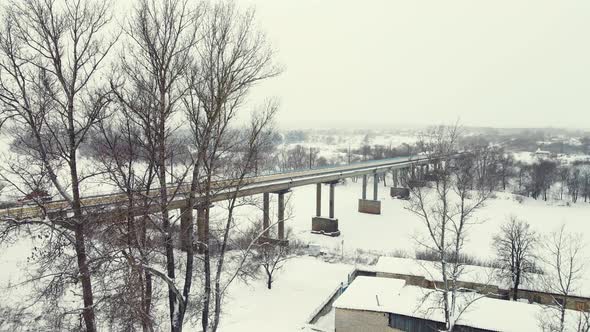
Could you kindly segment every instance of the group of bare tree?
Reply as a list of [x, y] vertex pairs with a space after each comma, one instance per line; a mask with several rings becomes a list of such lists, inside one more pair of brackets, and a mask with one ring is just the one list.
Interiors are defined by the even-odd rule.
[[475, 213], [482, 207], [492, 192], [488, 186], [478, 186], [473, 175], [482, 157], [479, 153], [473, 153], [457, 156], [460, 127], [456, 125], [451, 127], [441, 126], [433, 128], [424, 134], [419, 145], [425, 153], [438, 162], [433, 171], [431, 179], [426, 186], [410, 186], [411, 196], [407, 209], [419, 217], [426, 229], [424, 238], [416, 238], [420, 245], [437, 256], [436, 265], [438, 276], [443, 284], [428, 295], [429, 303], [433, 303], [437, 310], [442, 311], [447, 331], [452, 331], [463, 313], [474, 301], [487, 294], [478, 294], [476, 290], [466, 292], [460, 282], [465, 265], [461, 258], [468, 230], [479, 222]]
[[[494, 190], [509, 190], [515, 193], [534, 198], [546, 200], [552, 197], [562, 200], [568, 196], [572, 203], [576, 203], [581, 196], [586, 203], [590, 197], [590, 170], [584, 162], [575, 162], [571, 164], [562, 164], [556, 160], [550, 159], [539, 159], [532, 163], [516, 161], [511, 153], [505, 151], [502, 147], [493, 145], [485, 141], [471, 142], [466, 148], [480, 156], [474, 168], [474, 186], [485, 187]], [[551, 196], [553, 188], [555, 195]]]
[[[411, 193], [408, 210], [419, 217], [424, 226], [423, 236], [416, 237], [417, 242], [435, 263], [436, 271], [432, 277], [442, 282], [426, 294], [424, 301], [429, 310], [438, 310], [443, 313], [446, 331], [453, 331], [461, 321], [461, 316], [474, 303], [483, 297], [500, 295], [490, 293], [493, 289], [484, 286], [503, 279], [510, 287], [512, 300], [519, 300], [522, 285], [551, 295], [554, 301], [546, 307], [553, 317], [542, 324], [554, 326], [553, 331], [569, 330], [565, 321], [567, 302], [579, 289], [584, 266], [580, 251], [584, 244], [579, 236], [566, 232], [563, 228], [543, 238], [524, 221], [512, 216], [500, 229], [494, 237], [492, 246], [496, 256], [490, 276], [479, 276], [482, 286], [477, 289], [468, 289], [461, 279], [469, 268], [463, 248], [475, 226], [482, 221], [477, 217], [477, 213], [494, 192], [508, 184], [513, 171], [513, 160], [499, 148], [485, 144], [458, 154], [461, 128], [456, 125], [431, 128], [425, 133], [418, 145], [433, 160], [438, 161], [420, 185], [409, 185], [421, 175], [409, 173], [401, 181], [406, 181]], [[584, 331], [584, 312], [580, 312], [577, 331]]]
[[[167, 298], [169, 327], [173, 331], [181, 331], [188, 314], [193, 322], [200, 321], [203, 331], [217, 331], [220, 322], [224, 295], [229, 284], [238, 276], [245, 259], [227, 255], [231, 248], [236, 208], [248, 203], [237, 195], [247, 176], [256, 173], [260, 154], [267, 150], [277, 103], [271, 100], [254, 110], [249, 123], [238, 125], [235, 120], [238, 113], [244, 113], [248, 93], [255, 84], [281, 73], [273, 61], [273, 52], [263, 33], [256, 29], [253, 10], [241, 10], [232, 2], [205, 3], [182, 0], [138, 1], [120, 26], [113, 21], [113, 3], [101, 1], [14, 0], [5, 8], [0, 35], [0, 120], [13, 140], [14, 159], [5, 166], [3, 179], [22, 194], [43, 188], [66, 203], [71, 215], [46, 214], [41, 218], [4, 218], [0, 240], [6, 240], [25, 227], [33, 233], [47, 235], [35, 257], [39, 268], [34, 277], [40, 292], [32, 296], [53, 309], [41, 314], [48, 329], [72, 329], [80, 313], [85, 331], [95, 331], [108, 326], [118, 329], [152, 331], [166, 326], [158, 311], [158, 301]], [[114, 212], [84, 209], [82, 202], [83, 190], [91, 186], [90, 179], [124, 194], [125, 200]], [[171, 213], [169, 206], [181, 190], [185, 194], [188, 208], [180, 214]], [[67, 293], [78, 294], [81, 289], [80, 307], [61, 306], [59, 300]], [[224, 212], [220, 218], [210, 216], [213, 197], [226, 192], [226, 200], [216, 203]], [[174, 235], [179, 229], [188, 244], [181, 255], [176, 248]], [[204, 214], [197, 230], [192, 212], [193, 208]], [[80, 157], [81, 147], [90, 152], [86, 158]], [[42, 210], [46, 201], [35, 200]]]
[[519, 296], [518, 292], [521, 284], [528, 282], [536, 282], [532, 277], [538, 271], [537, 256], [537, 248], [539, 244], [538, 236], [526, 221], [520, 220], [514, 216], [511, 216], [508, 222], [502, 225], [498, 234], [493, 237], [493, 247], [496, 253], [496, 257], [499, 269], [498, 273], [502, 279], [508, 280], [512, 291], [511, 298], [518, 301]]
[[584, 163], [576, 162], [569, 165], [565, 165], [553, 160], [541, 160], [531, 164], [519, 164], [517, 175], [518, 188], [516, 192], [520, 193], [526, 196], [530, 196], [536, 199], [541, 198], [544, 200], [550, 199], [550, 189], [556, 189], [554, 197], [560, 200], [566, 199], [568, 194], [572, 203], [576, 203], [580, 197], [583, 197], [585, 202], [590, 198], [590, 170]]

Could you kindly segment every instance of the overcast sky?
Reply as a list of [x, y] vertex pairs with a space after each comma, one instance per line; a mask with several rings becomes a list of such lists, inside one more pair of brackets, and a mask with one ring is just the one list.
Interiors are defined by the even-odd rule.
[[242, 5], [255, 4], [259, 25], [268, 35], [278, 53], [276, 58], [285, 68], [283, 75], [258, 87], [255, 93], [256, 99], [271, 95], [278, 96], [282, 102], [277, 124], [283, 127], [356, 127], [448, 123], [460, 119], [464, 125], [507, 127], [559, 127], [590, 128], [590, 0], [492, 0], [437, 0], [427, 1], [413, 0], [353, 1], [331, 0], [239, 0]]

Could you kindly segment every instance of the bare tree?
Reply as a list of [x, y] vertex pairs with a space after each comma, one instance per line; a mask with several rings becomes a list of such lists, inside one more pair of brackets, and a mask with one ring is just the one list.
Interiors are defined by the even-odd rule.
[[280, 156], [280, 164], [282, 165], [281, 169], [284, 171], [291, 170], [300, 170], [306, 168], [312, 168], [316, 161], [318, 156], [318, 150], [313, 150], [310, 146], [309, 150], [301, 145], [297, 145], [289, 149], [284, 148]]
[[521, 162], [517, 162], [517, 166], [518, 170], [517, 171], [518, 193], [520, 194], [524, 194], [529, 195], [529, 193], [526, 189], [528, 178], [530, 171], [530, 166], [525, 164]]
[[478, 158], [473, 158], [474, 165], [473, 170], [473, 174], [474, 180], [472, 185], [483, 190], [495, 190], [500, 179], [500, 161], [503, 151], [494, 146], [490, 145], [489, 142], [484, 141], [479, 143], [478, 145], [471, 145], [469, 149], [472, 153], [476, 154]]
[[[117, 268], [129, 271], [124, 280], [125, 291], [121, 292], [117, 304], [126, 306], [128, 310], [122, 311], [114, 309], [109, 319], [115, 321], [117, 316], [122, 316], [120, 320], [126, 324], [125, 329], [130, 330], [132, 325], [137, 323], [141, 324], [143, 331], [152, 331], [154, 323], [152, 313], [153, 291], [152, 274], [144, 270], [143, 265], [149, 265], [156, 253], [153, 245], [148, 242], [148, 227], [157, 227], [150, 212], [157, 203], [153, 198], [155, 179], [155, 154], [151, 144], [154, 140], [150, 130], [143, 130], [148, 128], [135, 113], [126, 109], [124, 105], [118, 103], [119, 113], [100, 123], [90, 143], [89, 151], [97, 163], [96, 168], [106, 175], [106, 181], [125, 195], [126, 201], [120, 206], [126, 223], [122, 223], [117, 220], [110, 226], [116, 238], [123, 238], [123, 241], [107, 241], [114, 249], [126, 254], [112, 261], [111, 266], [115, 267], [115, 262], [120, 262], [123, 266]], [[143, 264], [132, 264], [138, 260]], [[128, 269], [130, 261], [132, 269]]]
[[499, 161], [499, 173], [501, 180], [502, 185], [502, 189], [505, 191], [510, 179], [514, 176], [514, 158], [512, 154], [501, 150]]
[[590, 170], [586, 169], [583, 174], [582, 181], [581, 191], [584, 198], [584, 202], [587, 202], [590, 197]]
[[[255, 256], [255, 260], [258, 261], [266, 276], [267, 284], [267, 288], [271, 289], [276, 277], [275, 273], [279, 271], [289, 259], [293, 257], [291, 254], [291, 248], [289, 242], [278, 243], [266, 240], [268, 241], [261, 241], [261, 243], [256, 246], [257, 255]], [[287, 241], [289, 240], [288, 231], [285, 237]]]
[[[276, 272], [280, 271], [284, 265], [290, 258], [294, 257], [293, 253], [297, 246], [293, 241], [291, 228], [285, 228], [284, 240], [277, 240], [278, 236], [275, 228], [264, 230], [262, 226], [262, 222], [258, 220], [247, 233], [249, 241], [248, 245], [253, 244], [252, 248], [253, 252], [253, 263], [257, 270], [261, 268], [266, 278], [267, 289], [271, 289], [274, 281], [276, 280]], [[292, 209], [287, 209], [284, 222], [292, 218]], [[287, 206], [289, 199], [287, 198]], [[259, 237], [261, 233], [263, 236]]]
[[[207, 207], [211, 204], [212, 197], [216, 192], [231, 190], [226, 186], [216, 186], [216, 181], [226, 178], [235, 178], [234, 182], [230, 184], [234, 193], [230, 198], [228, 206], [228, 216], [220, 231], [219, 247], [214, 268], [212, 268], [211, 233], [210, 227], [205, 227], [201, 242], [204, 264], [203, 274], [204, 290], [201, 320], [203, 331], [216, 331], [219, 325], [223, 293], [227, 287], [222, 284], [222, 276], [231, 228], [234, 222], [233, 210], [237, 201], [237, 193], [245, 183], [244, 179], [255, 167], [254, 159], [266, 137], [270, 137], [268, 130], [277, 108], [275, 103], [268, 103], [259, 115], [255, 115], [248, 130], [242, 134], [231, 130], [231, 126], [242, 107], [249, 90], [258, 82], [276, 76], [281, 70], [272, 63], [273, 53], [263, 33], [257, 30], [254, 25], [254, 12], [250, 10], [243, 12], [238, 9], [234, 3], [222, 1], [213, 5], [207, 12], [203, 25], [202, 33], [199, 37], [201, 41], [192, 77], [188, 83], [189, 88], [187, 96], [184, 100], [188, 119], [192, 129], [195, 154], [192, 174], [191, 193], [188, 199], [189, 206], [200, 204]], [[211, 224], [206, 208], [205, 225]], [[237, 153], [236, 148], [242, 151]]]
[[530, 192], [532, 197], [536, 199], [542, 195], [542, 199], [546, 201], [548, 198], [547, 194], [551, 186], [554, 182], [557, 168], [557, 164], [555, 162], [548, 160], [541, 160], [531, 166], [529, 175], [530, 181], [527, 185], [528, 187], [528, 192]]
[[567, 184], [568, 192], [571, 198], [572, 203], [576, 203], [578, 199], [582, 185], [582, 181], [583, 177], [579, 168], [575, 166], [570, 169], [570, 173]]
[[570, 183], [570, 171], [569, 167], [565, 166], [559, 166], [556, 171], [556, 177], [559, 182], [559, 199], [563, 201], [563, 196], [569, 183]]
[[430, 251], [436, 252], [438, 257], [437, 266], [442, 282], [442, 287], [436, 289], [430, 296], [436, 297], [437, 309], [442, 311], [445, 319], [446, 331], [453, 331], [463, 312], [475, 301], [485, 295], [477, 295], [474, 290], [465, 292], [460, 290], [461, 286], [459, 282], [465, 266], [460, 259], [463, 246], [467, 238], [467, 230], [476, 223], [475, 214], [483, 205], [490, 193], [489, 189], [471, 190], [474, 180], [472, 174], [475, 166], [474, 155], [465, 154], [460, 156], [456, 155], [459, 127], [456, 125], [452, 127], [441, 126], [433, 128], [422, 136], [421, 149], [433, 159], [441, 163], [435, 170], [436, 176], [431, 188], [416, 186], [409, 187], [412, 193], [408, 210], [418, 216], [423, 223], [427, 234], [424, 239], [417, 238], [418, 243]]
[[576, 324], [575, 331], [578, 332], [590, 332], [590, 312], [579, 312], [578, 315], [578, 320]]
[[500, 277], [510, 281], [512, 292], [512, 299], [517, 301], [519, 287], [522, 282], [528, 281], [528, 274], [536, 271], [535, 258], [535, 253], [537, 242], [537, 236], [526, 221], [522, 221], [512, 216], [508, 222], [502, 225], [500, 231], [493, 239], [493, 245], [500, 267], [499, 273]]
[[[72, 245], [75, 249], [83, 300], [82, 313], [87, 331], [96, 331], [95, 304], [87, 248], [86, 232], [89, 222], [82, 212], [80, 184], [87, 177], [78, 166], [78, 148], [85, 139], [89, 130], [104, 117], [104, 110], [109, 101], [108, 94], [96, 88], [98, 83], [95, 79], [103, 61], [117, 38], [108, 40], [104, 31], [110, 20], [109, 6], [107, 2], [22, 0], [11, 2], [4, 16], [2, 32], [0, 36], [0, 100], [13, 128], [11, 132], [27, 144], [27, 153], [42, 163], [52, 185], [73, 212], [73, 217], [66, 222], [73, 231]], [[69, 174], [65, 182], [59, 175], [61, 169]]]
[[566, 328], [566, 310], [568, 303], [568, 298], [578, 292], [585, 269], [585, 257], [582, 256], [584, 244], [582, 234], [573, 234], [566, 231], [565, 225], [562, 225], [558, 230], [551, 233], [544, 241], [544, 259], [545, 267], [542, 281], [547, 292], [553, 294], [553, 304], [547, 307], [550, 313], [546, 322], [552, 331], [556, 331], [563, 332]]
[[[137, 5], [125, 30], [130, 45], [121, 56], [122, 79], [110, 83], [119, 102], [134, 115], [137, 124], [149, 139], [147, 143], [154, 153], [150, 156], [159, 188], [158, 198], [159, 212], [161, 221], [159, 229], [163, 235], [166, 261], [166, 274], [154, 273], [158, 269], [150, 267], [150, 272], [163, 280], [168, 285], [168, 292], [170, 324], [172, 331], [181, 331], [184, 311], [182, 307], [183, 302], [171, 280], [176, 279], [176, 262], [173, 245], [172, 232], [172, 222], [167, 208], [177, 189], [170, 190], [168, 182], [182, 182], [183, 175], [178, 179], [170, 170], [172, 154], [171, 145], [171, 137], [174, 131], [173, 117], [180, 107], [187, 88], [184, 84], [193, 64], [193, 53], [199, 40], [198, 35], [203, 9], [199, 6], [193, 6], [186, 0], [167, 0], [160, 2], [142, 0]], [[185, 287], [190, 290], [192, 275], [192, 252], [188, 252], [185, 277]], [[140, 261], [135, 263], [138, 267], [145, 267], [149, 263]]]

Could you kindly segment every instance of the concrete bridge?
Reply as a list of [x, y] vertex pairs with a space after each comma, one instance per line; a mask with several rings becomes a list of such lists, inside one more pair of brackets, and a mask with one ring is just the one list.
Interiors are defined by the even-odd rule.
[[[278, 240], [284, 240], [285, 195], [291, 188], [316, 184], [316, 215], [312, 217], [312, 232], [333, 236], [339, 236], [338, 221], [334, 212], [335, 186], [342, 179], [357, 177], [362, 177], [362, 191], [358, 203], [358, 211], [362, 213], [381, 214], [381, 203], [378, 199], [379, 176], [388, 172], [407, 175], [411, 174], [413, 178], [419, 178], [431, 168], [441, 167], [443, 161], [419, 155], [356, 163], [347, 165], [245, 178], [237, 188], [231, 184], [237, 180], [228, 180], [216, 182], [213, 187], [222, 188], [210, 196], [210, 202], [226, 200], [235, 195], [242, 197], [263, 194], [263, 226], [266, 230], [271, 224], [269, 210], [270, 194], [278, 194]], [[193, 210], [197, 210], [197, 226], [199, 239], [203, 236], [202, 231], [207, 227], [205, 219], [208, 207], [198, 203], [189, 207], [186, 201], [191, 187], [185, 184], [168, 188], [171, 200], [167, 206], [168, 210], [181, 210], [181, 230], [189, 223]], [[41, 205], [26, 205], [0, 210], [0, 218], [5, 217], [21, 219], [58, 216], [64, 218], [71, 216], [71, 211], [67, 201], [50, 201]], [[111, 219], [119, 217], [125, 220], [127, 196], [124, 192], [86, 197], [82, 198], [83, 210], [89, 214], [108, 214]], [[328, 216], [322, 215], [322, 184], [329, 185]], [[367, 182], [369, 176], [374, 177], [372, 199], [367, 198]], [[153, 203], [148, 212], [157, 213], [161, 207]], [[160, 194], [157, 187], [150, 198], [156, 200]]]

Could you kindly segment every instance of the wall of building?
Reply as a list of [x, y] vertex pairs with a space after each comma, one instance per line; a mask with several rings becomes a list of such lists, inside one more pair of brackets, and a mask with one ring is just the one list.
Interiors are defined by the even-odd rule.
[[[376, 272], [376, 277], [392, 278], [405, 280], [406, 284], [416, 286], [427, 288], [434, 288], [435, 286], [442, 289], [443, 285], [441, 282], [433, 282], [428, 280], [422, 276], [417, 276], [401, 274], [380, 272]], [[512, 289], [501, 289], [496, 286], [469, 282], [463, 282], [459, 281], [457, 286], [476, 290], [481, 293], [493, 294], [497, 296], [489, 296], [502, 299], [508, 299], [512, 293]], [[519, 298], [529, 300], [530, 303], [537, 303], [547, 305], [555, 304], [555, 298], [562, 302], [563, 296], [550, 294], [545, 292], [526, 290], [519, 290]], [[567, 297], [566, 306], [567, 309], [582, 311], [590, 311], [590, 298], [574, 296]]]
[[[335, 331], [340, 332], [431, 332], [444, 329], [444, 323], [412, 317], [388, 313], [360, 310], [335, 308]], [[481, 329], [460, 325], [456, 325], [454, 329], [458, 332], [493, 332], [493, 331]], [[395, 326], [399, 328], [391, 327]]]
[[400, 279], [405, 281], [407, 285], [417, 286], [427, 288], [433, 288], [432, 282], [426, 280], [424, 276], [417, 276], [401, 274], [394, 273], [380, 272], [378, 271], [376, 274], [377, 277], [388, 278]]
[[[547, 293], [527, 290], [518, 290], [518, 297], [522, 299], [527, 299], [531, 303], [537, 303], [547, 305], [554, 305], [556, 300], [563, 303], [564, 297], [559, 295], [555, 295]], [[576, 310], [581, 311], [590, 311], [590, 299], [586, 298], [573, 296], [566, 297], [566, 309]]]
[[369, 311], [335, 308], [335, 332], [369, 332], [367, 331], [376, 332], [403, 332], [403, 331], [389, 327], [389, 313], [385, 313]]

